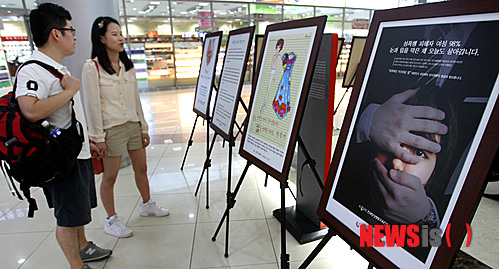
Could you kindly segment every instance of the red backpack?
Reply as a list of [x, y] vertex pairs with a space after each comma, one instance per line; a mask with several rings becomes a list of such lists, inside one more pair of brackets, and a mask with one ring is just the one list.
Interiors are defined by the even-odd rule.
[[[51, 136], [48, 129], [42, 126], [43, 119], [33, 123], [28, 121], [21, 113], [15, 94], [17, 83], [17, 78], [15, 79], [13, 90], [0, 98], [0, 159], [2, 163], [2, 170], [11, 190], [12, 194], [22, 200], [21, 196], [14, 183], [13, 179], [19, 183], [19, 188], [23, 193], [29, 204], [28, 217], [33, 217], [34, 211], [38, 209], [36, 202], [30, 195], [30, 187], [44, 187], [50, 184], [61, 182], [72, 177], [77, 156], [81, 149], [83, 140], [81, 124], [76, 120], [74, 110], [72, 112], [72, 124], [70, 128], [62, 130], [60, 135], [56, 138]], [[60, 80], [65, 76], [55, 68], [40, 61], [30, 60], [20, 66], [18, 71], [23, 67], [29, 64], [38, 64]], [[43, 189], [48, 203], [52, 208], [51, 198], [48, 192]]]

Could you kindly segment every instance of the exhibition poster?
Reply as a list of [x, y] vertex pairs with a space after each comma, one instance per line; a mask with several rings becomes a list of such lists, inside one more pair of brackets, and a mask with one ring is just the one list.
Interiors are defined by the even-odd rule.
[[261, 61], [261, 67], [257, 84], [254, 93], [254, 101], [251, 110], [247, 134], [245, 138], [244, 150], [281, 173], [289, 143], [292, 124], [295, 120], [298, 105], [309, 61], [317, 30], [317, 26], [304, 27], [269, 32]]
[[250, 47], [254, 30], [254, 26], [231, 31], [229, 34], [224, 62], [212, 117], [212, 127], [224, 136], [228, 140], [231, 135], [237, 110], [237, 106], [240, 99], [240, 95], [247, 64]]
[[346, 88], [353, 87], [358, 68], [366, 41], [366, 37], [353, 36], [351, 46], [348, 63], [346, 67], [342, 85], [342, 87]]
[[[349, 125], [341, 132], [347, 132], [345, 145], [342, 151], [336, 171], [330, 170], [330, 175], [335, 177], [330, 190], [325, 191], [323, 198], [327, 195], [326, 211], [359, 237], [367, 225], [418, 225], [421, 231], [442, 231], [434, 240], [446, 243], [445, 231], [450, 229], [450, 217], [460, 211], [455, 205], [462, 193], [464, 184], [476, 179], [468, 175], [488, 124], [498, 124], [488, 121], [493, 114], [499, 91], [498, 73], [499, 67], [492, 59], [499, 59], [499, 35], [493, 34], [499, 27], [499, 13], [478, 14], [380, 22], [357, 99]], [[410, 238], [403, 241], [397, 241], [398, 247], [381, 246], [373, 248], [397, 267], [410, 268], [430, 268], [439, 247], [433, 244], [410, 246]]]
[[199, 115], [206, 119], [209, 118], [209, 113], [208, 109], [211, 96], [212, 88], [214, 84], [215, 70], [218, 59], [218, 55], [219, 51], [222, 32], [215, 32], [206, 35], [205, 40], [203, 46], [203, 52], [199, 74], [195, 93], [194, 106], [193, 110]]

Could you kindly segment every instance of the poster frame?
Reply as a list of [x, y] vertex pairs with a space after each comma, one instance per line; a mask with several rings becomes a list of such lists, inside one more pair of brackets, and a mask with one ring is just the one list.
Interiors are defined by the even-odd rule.
[[224, 58], [223, 65], [220, 76], [219, 85], [215, 100], [212, 117], [214, 117], [217, 107], [218, 99], [220, 92], [220, 86], [224, 73], [226, 65], [226, 61], [230, 42], [232, 36], [244, 34], [248, 34], [250, 35], [246, 49], [244, 63], [240, 74], [238, 88], [237, 90], [235, 104], [234, 104], [230, 122], [229, 125], [229, 133], [225, 133], [219, 126], [217, 126], [213, 120], [210, 123], [210, 127], [214, 130], [226, 140], [230, 141], [233, 136], [233, 132], [234, 124], [236, 119], [238, 106], [240, 99], [241, 93], [244, 82], [244, 78], [247, 69], [249, 56], [251, 49], [251, 44], [252, 44], [255, 26], [251, 26], [230, 31], [228, 36], [227, 45]]
[[345, 38], [341, 37], [342, 38], [338, 38], [337, 56], [337, 65], [339, 64], [339, 60], [343, 49]]
[[[487, 0], [483, 2], [478, 7], [473, 1], [463, 0], [428, 4], [391, 10], [375, 11], [358, 71], [349, 104], [333, 158], [324, 190], [318, 209], [317, 214], [326, 225], [336, 231], [340, 237], [365, 258], [379, 268], [397, 268], [402, 265], [397, 266], [375, 249], [371, 247], [360, 247], [359, 236], [350, 230], [343, 219], [328, 212], [326, 208], [339, 167], [341, 156], [347, 148], [346, 142], [349, 130], [359, 98], [360, 91], [364, 81], [375, 40], [379, 29], [380, 23], [384, 22], [401, 21], [414, 19], [443, 18], [450, 16], [471, 15], [478, 15], [499, 12], [499, 2]], [[452, 247], [442, 244], [438, 249], [428, 268], [448, 268], [454, 260], [466, 235], [466, 224], [471, 222], [483, 192], [486, 181], [486, 177], [499, 144], [497, 137], [499, 133], [499, 126], [491, 123], [499, 123], [499, 107], [497, 101], [493, 106], [488, 123], [485, 128], [462, 189], [455, 205], [460, 210], [454, 210], [449, 221], [452, 225], [452, 229], [445, 230], [447, 236], [452, 243]]]
[[[200, 69], [200, 73], [197, 79], [195, 92], [193, 106], [193, 111], [199, 116], [206, 120], [210, 119], [210, 111], [209, 111], [211, 99], [212, 92], [215, 85], [216, 75], [216, 69], [218, 58], [219, 53], [221, 45], [223, 32], [221, 30], [216, 32], [209, 33], [205, 36], [205, 40], [203, 44], [202, 56], [199, 71]], [[210, 85], [208, 92], [207, 100], [206, 111], [202, 111], [196, 108], [196, 102], [198, 95], [199, 83], [199, 79], [201, 75], [202, 66], [206, 60], [204, 56], [205, 55], [206, 43], [205, 41], [209, 38], [218, 37], [218, 45], [216, 49], [216, 53], [212, 56], [214, 62], [213, 69], [210, 73], [212, 78], [212, 85]]]
[[[259, 168], [282, 183], [286, 182], [291, 164], [291, 160], [293, 155], [297, 137], [306, 101], [308, 97], [308, 92], [312, 78], [312, 74], [315, 67], [315, 63], [318, 56], [319, 48], [326, 22], [327, 16], [316, 17], [279, 23], [267, 26], [263, 40], [262, 49], [258, 55], [259, 61], [254, 82], [255, 87], [253, 87], [247, 116], [245, 122], [245, 127], [241, 141], [239, 152], [240, 155]], [[287, 146], [287, 150], [284, 153], [284, 159], [281, 171], [275, 169], [265, 162], [259, 159], [244, 149], [246, 139], [250, 128], [252, 117], [252, 112], [255, 101], [255, 95], [257, 86], [261, 77], [262, 62], [266, 47], [269, 40], [269, 33], [275, 33], [307, 27], [316, 27], [315, 34], [309, 53], [308, 63], [305, 67], [305, 75], [303, 81], [301, 92], [295, 114], [295, 120], [291, 123], [290, 134]]]
[[357, 36], [353, 36], [352, 39], [351, 48], [342, 84], [342, 87], [347, 88], [352, 87], [355, 82], [359, 65], [362, 55], [362, 50], [359, 50], [360, 48], [358, 44], [363, 41], [364, 45], [361, 47], [364, 49], [367, 37]]

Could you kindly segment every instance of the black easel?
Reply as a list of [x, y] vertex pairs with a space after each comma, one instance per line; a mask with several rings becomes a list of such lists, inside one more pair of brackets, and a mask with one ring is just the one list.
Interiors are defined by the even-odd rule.
[[[327, 233], [322, 239], [319, 243], [309, 255], [298, 268], [299, 269], [303, 269], [307, 268], [310, 264], [333, 236], [337, 235], [337, 232], [330, 228], [329, 228]], [[372, 269], [374, 268], [374, 264], [370, 262], [369, 261], [368, 268], [366, 269]]]
[[[225, 254], [224, 252], [224, 257], [228, 257], [229, 224], [230, 218], [230, 211], [235, 205], [237, 193], [238, 193], [251, 163], [248, 161], [241, 175], [233, 192], [231, 192], [231, 168], [232, 148], [234, 145], [234, 140], [229, 141], [229, 166], [228, 173], [227, 202], [226, 208], [222, 217], [212, 238], [212, 241], [215, 241], [223, 223], [226, 219]], [[281, 222], [281, 268], [289, 268], [289, 254], [286, 253], [286, 226], [285, 193], [285, 189], [289, 187], [287, 181], [280, 183], [281, 195], [281, 214], [280, 218]], [[298, 139], [299, 145], [303, 150], [307, 160], [310, 160], [309, 165], [316, 177], [317, 181], [323, 189], [323, 185], [315, 168], [314, 162], [311, 158], [300, 136], [298, 134]], [[265, 183], [268, 178], [268, 174], [266, 175]], [[291, 194], [294, 196], [293, 192], [290, 190]]]
[[[212, 238], [212, 241], [216, 241], [216, 238], [220, 230], [225, 219], [226, 221], [226, 229], [225, 246], [225, 250], [224, 257], [229, 257], [228, 250], [229, 228], [230, 213], [230, 209], [234, 207], [236, 201], [235, 199], [245, 177], [251, 162], [247, 161], [247, 163], [243, 171], [233, 192], [230, 191], [231, 183], [231, 179], [229, 175], [228, 181], [227, 202], [226, 209]], [[286, 254], [286, 230], [285, 221], [281, 222], [281, 268], [289, 268], [289, 254]], [[281, 183], [281, 208], [283, 213], [282, 217], [284, 221], [285, 219], [285, 190], [287, 187], [287, 178], [285, 183]], [[231, 151], [231, 148], [228, 149]]]
[[[210, 115], [210, 101], [212, 100], [208, 100], [207, 104], [206, 123], [206, 154], [207, 158], [204, 164], [204, 170], [205, 168], [207, 172], [206, 183], [206, 207], [208, 210], [209, 206], [209, 168], [211, 165], [211, 159], [209, 159], [210, 153], [209, 139], [210, 123], [211, 118]], [[199, 182], [196, 191], [195, 195], [196, 197], [197, 193], [199, 186], [201, 182]], [[217, 91], [217, 87], [213, 84], [213, 90], [214, 88], [216, 92]], [[213, 142], [216, 138], [216, 134], [215, 133]]]
[[195, 122], [194, 122], [192, 130], [189, 138], [188, 143], [185, 154], [183, 158], [182, 164], [180, 168], [180, 170], [183, 170], [186, 159], [190, 146], [192, 146], [193, 141], [192, 139], [194, 132], [195, 128], [199, 115], [196, 115]]
[[[208, 119], [207, 136], [207, 153], [202, 172], [197, 185], [194, 196], [197, 196], [198, 191], [200, 187], [205, 171], [206, 171], [207, 181], [207, 195], [206, 208], [209, 209], [209, 182], [208, 184], [209, 178], [209, 167], [211, 167], [211, 161], [210, 157], [218, 134], [215, 132], [210, 146], [208, 146], [209, 136], [209, 120]], [[230, 177], [232, 158], [232, 149], [235, 145], [235, 140], [239, 134], [242, 134], [242, 127], [244, 126], [244, 122], [240, 127], [234, 119], [235, 124], [238, 129], [236, 136], [233, 136], [233, 132], [234, 131], [230, 130], [229, 149], [229, 180], [230, 182]], [[244, 102], [240, 96], [239, 101], [247, 113], [247, 108]], [[214, 86], [216, 91], [218, 89]], [[208, 112], [209, 110], [209, 103], [208, 105]], [[230, 184], [228, 189], [230, 191]], [[209, 116], [206, 117], [210, 120]]]
[[298, 268], [301, 269], [307, 268], [308, 266], [315, 258], [323, 248], [333, 236], [337, 235], [337, 234], [334, 230], [330, 229], [329, 229], [327, 233], [319, 243], [314, 249], [311, 253]]

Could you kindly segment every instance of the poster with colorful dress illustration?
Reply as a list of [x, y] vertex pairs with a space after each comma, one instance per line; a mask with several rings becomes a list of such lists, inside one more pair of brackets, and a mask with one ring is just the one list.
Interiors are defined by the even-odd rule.
[[[303, 103], [306, 99], [312, 70], [315, 63], [323, 27], [323, 17], [317, 17], [315, 21], [309, 20], [294, 21], [287, 23], [272, 25], [267, 28], [257, 70], [255, 87], [252, 97], [244, 138], [240, 151], [243, 157], [248, 154], [262, 162], [262, 166], [267, 166], [279, 173], [286, 173], [286, 166], [285, 162], [289, 154], [289, 150], [294, 148], [294, 139], [293, 135], [302, 114]], [[272, 27], [281, 28], [276, 30], [268, 30]]]

